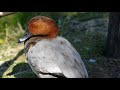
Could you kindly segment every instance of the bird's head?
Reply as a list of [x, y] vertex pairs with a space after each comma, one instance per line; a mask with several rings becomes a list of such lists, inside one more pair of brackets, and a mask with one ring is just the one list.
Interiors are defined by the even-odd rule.
[[38, 36], [44, 36], [42, 37], [46, 36], [50, 38], [54, 38], [57, 37], [58, 32], [59, 30], [57, 25], [55, 21], [47, 17], [43, 16], [37, 16], [35, 17], [34, 17], [28, 22], [27, 29], [23, 37], [19, 39], [18, 43], [24, 42], [25, 41], [31, 37]]

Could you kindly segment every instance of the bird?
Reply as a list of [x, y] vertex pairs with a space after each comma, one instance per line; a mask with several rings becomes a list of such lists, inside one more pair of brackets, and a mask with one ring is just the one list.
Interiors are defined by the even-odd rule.
[[25, 33], [18, 41], [18, 43], [20, 43], [24, 42], [24, 48], [26, 59], [32, 70], [38, 77], [39, 78], [88, 78], [88, 73], [84, 63], [82, 60], [80, 55], [70, 42], [68, 40], [61, 36], [58, 36], [59, 30], [58, 26], [55, 20], [45, 16], [35, 16], [29, 20], [27, 24], [27, 30], [26, 28]]

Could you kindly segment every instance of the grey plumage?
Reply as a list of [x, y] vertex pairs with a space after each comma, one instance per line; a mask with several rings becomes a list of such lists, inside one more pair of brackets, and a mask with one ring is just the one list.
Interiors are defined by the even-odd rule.
[[43, 78], [55, 78], [61, 76], [61, 77], [72, 78], [87, 78], [88, 76], [88, 74], [84, 64], [79, 54], [76, 50], [70, 43], [69, 41], [63, 38], [58, 36], [58, 37], [51, 39], [44, 39], [38, 42], [31, 48], [30, 48], [26, 54], [26, 57], [32, 69], [37, 75], [38, 77]]

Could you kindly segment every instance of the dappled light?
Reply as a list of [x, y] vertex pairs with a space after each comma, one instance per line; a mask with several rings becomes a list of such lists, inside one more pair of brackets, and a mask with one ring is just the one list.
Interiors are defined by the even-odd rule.
[[0, 40], [0, 50], [1, 48], [0, 57], [0, 77], [3, 78], [38, 78], [33, 72], [30, 67], [27, 61], [26, 60], [24, 52], [24, 43], [19, 44], [17, 43], [20, 37], [23, 36], [24, 32], [27, 30], [27, 26], [28, 22], [32, 17], [40, 15], [41, 16], [46, 16], [52, 18], [57, 24], [59, 28], [59, 32], [58, 35], [63, 37], [65, 38], [73, 45], [80, 55], [85, 65], [88, 72], [89, 77], [92, 78], [119, 78], [120, 76], [120, 66], [119, 68], [120, 63], [118, 59], [114, 59], [105, 57], [103, 54], [105, 48], [105, 44], [108, 30], [109, 14], [110, 13], [102, 12], [51, 12], [15, 12], [17, 13], [12, 13], [3, 17], [2, 18], [3, 13], [0, 13]]

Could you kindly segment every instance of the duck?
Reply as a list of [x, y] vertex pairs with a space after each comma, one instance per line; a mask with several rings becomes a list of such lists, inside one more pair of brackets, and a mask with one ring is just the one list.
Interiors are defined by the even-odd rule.
[[58, 36], [59, 30], [57, 23], [52, 19], [48, 17], [44, 16], [36, 16], [32, 18], [31, 18], [27, 24], [27, 30], [26, 28], [25, 33], [18, 41], [18, 43], [20, 43], [24, 42], [24, 47], [26, 59], [32, 70], [38, 77], [39, 78], [88, 78], [88, 75], [87, 70], [83, 61], [82, 60], [80, 55], [70, 42], [68, 40], [61, 36]]

